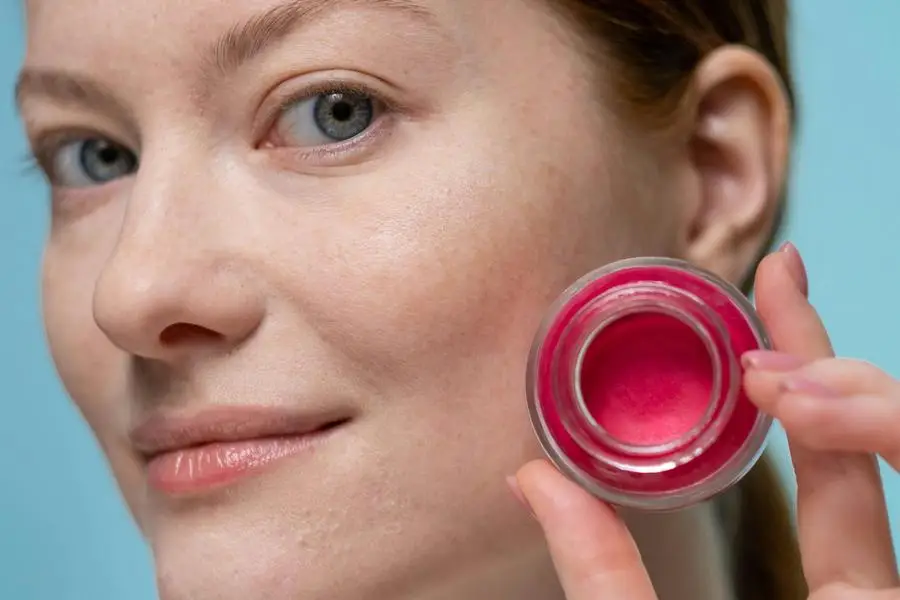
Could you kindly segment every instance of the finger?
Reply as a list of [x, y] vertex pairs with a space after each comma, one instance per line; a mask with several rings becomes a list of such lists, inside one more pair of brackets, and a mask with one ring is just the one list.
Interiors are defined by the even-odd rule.
[[786, 391], [786, 387], [802, 385], [806, 388], [813, 386], [819, 390], [818, 394], [828, 396], [881, 395], [887, 397], [895, 397], [900, 384], [881, 369], [864, 361], [845, 359], [827, 358], [810, 362], [784, 352], [759, 350], [747, 352], [740, 358], [745, 370], [743, 384], [749, 398], [767, 413], [772, 414], [776, 404]]
[[837, 450], [861, 453], [879, 453], [895, 468], [900, 450], [900, 383], [882, 370], [868, 362], [848, 359], [822, 359], [805, 365], [795, 356], [777, 352], [755, 351], [744, 355], [741, 360], [746, 369], [744, 384], [748, 397], [764, 410], [779, 420], [789, 435], [806, 447], [817, 450]]
[[809, 362], [794, 355], [781, 352], [761, 350], [748, 352], [743, 355], [741, 361], [745, 369], [744, 384], [748, 393], [763, 402], [774, 401], [783, 391], [785, 385], [790, 386], [792, 381], [802, 380], [810, 384], [815, 384], [825, 389], [825, 393], [835, 396], [844, 396], [865, 394], [882, 395], [896, 395], [900, 383], [881, 369], [874, 365], [865, 361], [842, 358], [827, 358]]
[[898, 387], [898, 382], [886, 372], [871, 363], [860, 360], [842, 358], [840, 359], [826, 359], [813, 362], [796, 372], [788, 375], [788, 379], [802, 379], [828, 389], [835, 395], [871, 394], [890, 395], [895, 394]]
[[656, 596], [636, 546], [627, 528], [611, 507], [598, 500], [561, 474], [545, 460], [530, 462], [517, 473], [516, 480], [523, 495], [543, 529], [558, 574], [568, 600], [656, 600]]
[[845, 584], [834, 584], [820, 590], [811, 596], [809, 600], [900, 600], [900, 589], [872, 590], [861, 589]]
[[[897, 572], [892, 549], [886, 508], [877, 463], [870, 455], [842, 452], [822, 452], [807, 447], [799, 440], [788, 436], [797, 481], [798, 524], [804, 571], [811, 590], [815, 590], [836, 582], [848, 582], [863, 588], [891, 587], [897, 583]], [[805, 270], [794, 246], [786, 245], [782, 250], [765, 258], [758, 269], [756, 281], [757, 306], [776, 349], [794, 355], [807, 362], [833, 357], [830, 340], [815, 309], [808, 303], [804, 292]]]
[[741, 362], [744, 368], [743, 383], [744, 390], [750, 400], [766, 413], [775, 416], [776, 405], [782, 394], [781, 384], [788, 375], [798, 372], [812, 362], [792, 354], [776, 351], [759, 350], [745, 353], [741, 358]]
[[757, 271], [755, 286], [757, 308], [776, 349], [791, 354], [808, 361], [833, 356], [831, 342], [818, 314], [808, 301], [802, 286], [806, 279], [805, 268], [794, 246], [786, 245], [783, 249], [764, 258]]

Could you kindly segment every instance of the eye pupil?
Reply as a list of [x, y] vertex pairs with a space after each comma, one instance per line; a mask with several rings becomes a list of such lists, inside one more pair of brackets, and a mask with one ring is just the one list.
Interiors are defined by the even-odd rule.
[[102, 162], [107, 164], [114, 163], [119, 156], [118, 150], [109, 146], [108, 146], [97, 149], [98, 157]]
[[332, 112], [334, 118], [339, 121], [347, 121], [352, 117], [353, 113], [353, 107], [349, 103], [341, 102], [334, 105]]

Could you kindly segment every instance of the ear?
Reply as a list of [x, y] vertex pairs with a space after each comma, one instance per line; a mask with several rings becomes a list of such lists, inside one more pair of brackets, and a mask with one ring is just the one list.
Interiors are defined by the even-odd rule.
[[690, 203], [683, 255], [689, 260], [735, 282], [744, 281], [771, 235], [782, 199], [790, 138], [790, 109], [781, 78], [766, 59], [750, 49], [738, 46], [725, 46], [709, 54], [696, 69], [687, 107], [689, 146], [689, 166], [694, 184], [690, 186], [698, 196]]

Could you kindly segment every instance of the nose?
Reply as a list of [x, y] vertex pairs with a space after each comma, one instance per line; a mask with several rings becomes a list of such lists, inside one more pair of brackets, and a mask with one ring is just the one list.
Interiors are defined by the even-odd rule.
[[243, 263], [238, 245], [230, 234], [228, 222], [221, 214], [208, 214], [165, 199], [139, 202], [137, 181], [115, 248], [103, 267], [94, 290], [93, 311], [96, 324], [116, 346], [135, 356], [171, 363], [198, 353], [227, 353], [250, 337], [259, 328], [265, 313], [265, 302], [259, 286], [254, 283], [252, 266]]

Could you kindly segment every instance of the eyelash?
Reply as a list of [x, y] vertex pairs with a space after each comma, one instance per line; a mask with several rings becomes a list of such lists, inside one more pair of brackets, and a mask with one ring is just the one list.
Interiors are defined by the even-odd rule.
[[307, 85], [300, 91], [286, 94], [278, 103], [270, 125], [289, 108], [299, 102], [311, 99], [319, 95], [335, 93], [352, 94], [370, 97], [388, 107], [392, 106], [391, 101], [385, 98], [379, 93], [373, 90], [369, 86], [345, 81], [324, 81]]
[[[385, 117], [407, 110], [403, 105], [366, 85], [347, 81], [329, 80], [306, 85], [302, 90], [287, 94], [277, 103], [272, 115], [265, 122], [264, 132], [267, 136], [286, 112], [297, 104], [325, 94], [339, 93], [363, 96], [371, 99], [379, 108], [378, 115], [366, 130], [353, 138], [328, 144], [308, 147], [270, 147], [266, 149], [289, 151], [294, 156], [315, 159], [332, 159], [347, 153], [370, 141], [373, 136], [378, 135], [379, 124]], [[266, 148], [265, 143], [261, 142], [257, 146]]]
[[[352, 151], [378, 133], [378, 123], [384, 118], [405, 109], [401, 104], [374, 90], [371, 86], [346, 81], [328, 80], [306, 85], [303, 89], [286, 95], [278, 101], [271, 115], [264, 122], [263, 137], [268, 136], [279, 120], [286, 112], [297, 104], [320, 95], [336, 93], [353, 94], [370, 98], [379, 108], [377, 116], [367, 130], [350, 139], [322, 145], [307, 147], [265, 147], [265, 140], [257, 143], [257, 147], [273, 150], [289, 151], [293, 156], [314, 159], [332, 159]], [[53, 178], [52, 168], [53, 159], [66, 145], [76, 141], [98, 138], [118, 143], [114, 137], [89, 131], [70, 131], [49, 133], [39, 136], [33, 144], [33, 149], [23, 157], [22, 175], [31, 175], [37, 172], [44, 172], [48, 177]]]
[[40, 161], [34, 152], [27, 151], [20, 157], [19, 161], [21, 166], [20, 175], [24, 177], [30, 177], [38, 174], [42, 171], [42, 167]]
[[97, 139], [101, 139], [125, 148], [137, 156], [136, 152], [132, 151], [127, 144], [120, 143], [117, 137], [100, 131], [81, 128], [73, 128], [48, 131], [37, 136], [32, 143], [32, 149], [27, 152], [23, 158], [24, 165], [22, 170], [24, 175], [29, 175], [36, 172], [41, 173], [50, 181], [51, 185], [55, 186], [54, 159], [67, 145], [76, 142]]

